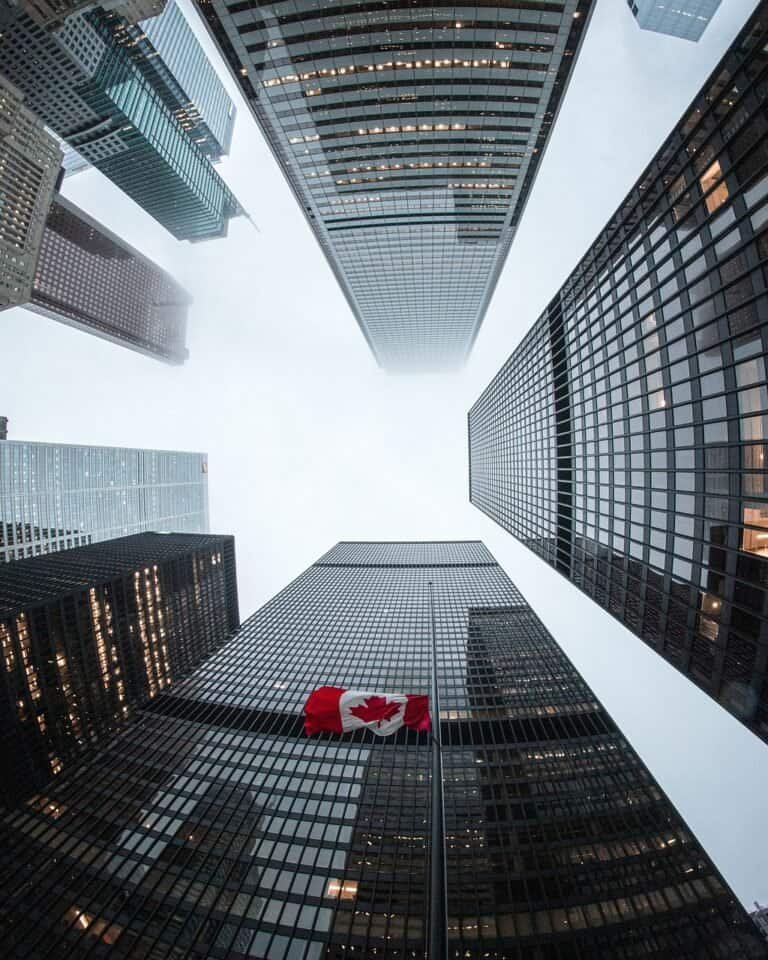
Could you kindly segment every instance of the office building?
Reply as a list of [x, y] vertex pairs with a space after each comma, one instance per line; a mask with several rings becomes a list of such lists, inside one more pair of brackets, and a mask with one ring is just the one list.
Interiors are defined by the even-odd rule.
[[151, 357], [173, 364], [182, 364], [189, 354], [185, 344], [188, 308], [192, 298], [166, 272], [61, 195], [56, 195], [47, 219], [28, 308], [79, 329]]
[[756, 901], [754, 902], [755, 910], [750, 913], [751, 918], [765, 939], [768, 940], [768, 907], [762, 906]]
[[90, 164], [74, 150], [62, 141], [61, 145], [63, 152], [62, 166], [65, 178], [76, 174], [82, 172], [90, 167]]
[[721, 0], [682, 0], [671, 4], [661, 3], [656, 0], [626, 0], [639, 26], [643, 29], [661, 33], [693, 41], [698, 41], [719, 7]]
[[0, 440], [7, 440], [7, 434], [8, 418], [4, 416], [0, 416]]
[[33, 794], [121, 726], [142, 704], [168, 689], [230, 637], [239, 625], [235, 573], [234, 541], [232, 537], [144, 533], [0, 566], [0, 644], [5, 669], [0, 694], [0, 771], [0, 801], [9, 806]]
[[197, 241], [226, 235], [229, 219], [243, 211], [206, 156], [139, 69], [123, 41], [131, 28], [121, 16], [98, 9], [77, 12], [67, 17], [62, 27], [54, 32], [38, 25], [26, 13], [4, 0], [0, 5], [0, 70], [22, 90], [28, 104], [52, 130], [87, 161], [101, 171], [176, 238]]
[[68, 17], [77, 12], [92, 9], [97, 6], [104, 10], [118, 14], [132, 24], [157, 15], [163, 11], [166, 0], [105, 0], [97, 4], [92, 0], [4, 0], [10, 5], [17, 6], [39, 26], [54, 30], [62, 26]]
[[55, 139], [45, 131], [40, 119], [27, 108], [21, 91], [0, 75], [0, 309], [25, 303], [29, 298], [48, 208], [58, 179], [62, 156]]
[[[37, 796], [2, 819], [0, 853], [9, 881], [2, 889], [6, 949], [11, 956], [40, 957], [54, 944], [61, 955], [110, 952], [110, 956], [290, 960], [424, 957], [427, 944], [425, 919], [430, 899], [447, 913], [448, 956], [613, 960], [641, 956], [736, 959], [768, 956], [756, 929], [683, 820], [569, 661], [481, 543], [339, 544], [247, 621], [235, 637], [186, 680], [157, 696], [93, 762], [59, 776]], [[301, 708], [310, 690], [324, 684], [374, 691], [429, 691], [434, 629], [440, 694], [445, 828], [439, 841], [447, 860], [447, 889], [430, 888], [431, 747], [429, 734], [402, 730], [389, 740], [359, 731], [352, 736], [305, 736]]]
[[30, 557], [148, 531], [186, 533], [209, 533], [206, 453], [196, 453], [4, 440], [0, 445], [0, 563]]
[[198, 0], [198, 8], [284, 172], [379, 364], [393, 371], [461, 366], [471, 349], [519, 222], [570, 77], [591, 10], [591, 0], [539, 6], [495, 3], [456, 8], [398, 3], [300, 5], [281, 0], [267, 7], [236, 0]]
[[768, 122], [761, 108], [761, 84], [768, 79], [768, 3], [763, 2], [598, 238], [469, 412], [470, 500], [580, 588], [760, 736], [768, 740], [766, 587], [768, 583], [768, 476], [765, 465], [768, 413], [765, 360], [768, 337], [766, 265], [768, 258]]
[[229, 152], [236, 111], [234, 104], [175, 0], [170, 0], [161, 15], [142, 22], [139, 26], [128, 31], [129, 43], [136, 62], [154, 88], [174, 113], [190, 137], [213, 162]]

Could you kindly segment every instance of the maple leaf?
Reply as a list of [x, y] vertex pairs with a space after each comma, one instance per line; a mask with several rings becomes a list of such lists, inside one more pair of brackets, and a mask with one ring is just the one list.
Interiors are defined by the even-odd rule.
[[401, 703], [388, 701], [386, 697], [376, 696], [371, 696], [361, 704], [350, 708], [350, 713], [366, 723], [371, 722], [376, 722], [379, 727], [383, 721], [388, 720], [397, 715], [401, 707]]

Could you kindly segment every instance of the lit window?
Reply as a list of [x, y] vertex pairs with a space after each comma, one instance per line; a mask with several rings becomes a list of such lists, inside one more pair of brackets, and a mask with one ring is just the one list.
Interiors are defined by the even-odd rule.
[[[707, 209], [710, 214], [714, 213], [729, 197], [727, 185], [722, 181], [712, 192], [707, 195], [705, 202]], [[706, 193], [722, 178], [722, 172], [719, 161], [715, 160], [700, 177], [700, 185], [703, 192]]]
[[350, 900], [356, 898], [358, 887], [358, 882], [349, 880], [343, 881], [335, 879], [329, 879], [326, 889], [325, 896], [329, 898]]
[[[743, 522], [745, 526], [742, 530], [742, 539], [741, 550], [762, 556], [768, 556], [768, 506], [754, 505], [749, 507], [745, 506], [743, 510]], [[745, 525], [750, 525], [750, 527], [759, 529], [751, 529]]]

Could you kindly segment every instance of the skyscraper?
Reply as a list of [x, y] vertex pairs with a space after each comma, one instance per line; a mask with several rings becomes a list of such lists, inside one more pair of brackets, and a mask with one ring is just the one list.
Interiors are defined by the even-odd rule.
[[639, 26], [643, 29], [666, 34], [672, 36], [690, 40], [695, 42], [699, 40], [720, 5], [720, 0], [676, 0], [674, 4], [661, 3], [656, 0], [626, 0]]
[[188, 355], [185, 343], [188, 307], [192, 298], [166, 272], [61, 195], [56, 195], [47, 219], [28, 308], [117, 344], [170, 363], [182, 364]]
[[42, 122], [25, 106], [23, 93], [0, 75], [0, 309], [24, 303], [29, 299], [48, 208], [55, 189], [61, 165], [62, 156], [55, 139], [45, 131]]
[[122, 17], [99, 9], [73, 13], [56, 32], [40, 26], [20, 9], [3, 0], [0, 4], [0, 72], [4, 72], [24, 93], [30, 108], [89, 163], [93, 164], [178, 239], [197, 241], [226, 235], [228, 220], [242, 212], [238, 202], [207, 158], [138, 67], [122, 41], [130, 27]]
[[[684, 822], [574, 668], [481, 543], [465, 543], [339, 544], [245, 623], [238, 634], [188, 679], [157, 696], [93, 762], [59, 776], [31, 801], [0, 820], [0, 859], [10, 880], [2, 889], [6, 949], [12, 955], [39, 958], [55, 943], [60, 955], [78, 956], [110, 946], [110, 956], [291, 960], [425, 956], [425, 916], [430, 899], [439, 899], [446, 911], [450, 956], [603, 960], [644, 956], [737, 959], [768, 956], [756, 929]], [[309, 690], [324, 683], [374, 691], [426, 692], [429, 688], [435, 630], [443, 748], [447, 892], [429, 887], [430, 734], [404, 731], [385, 741], [368, 733], [308, 738], [303, 734], [301, 709]]]
[[469, 8], [362, 2], [295, 5], [285, 0], [264, 7], [237, 0], [199, 0], [198, 6], [296, 196], [379, 364], [389, 369], [445, 368], [462, 364], [472, 346], [516, 230], [565, 91], [591, 9], [591, 0], [574, 0], [545, 7], [489, 3]]
[[149, 450], [4, 440], [0, 445], [0, 563], [147, 531], [189, 533], [208, 533], [207, 456], [203, 453]]
[[768, 582], [768, 477], [765, 460], [768, 420], [765, 356], [768, 345], [768, 230], [768, 122], [761, 107], [762, 85], [768, 76], [768, 4], [764, 0], [601, 234], [469, 412], [470, 500], [548, 562], [764, 739], [768, 739], [766, 586]]
[[128, 31], [129, 41], [133, 55], [150, 82], [187, 130], [188, 134], [206, 155], [214, 161], [229, 153], [236, 111], [232, 101], [175, 0], [170, 0], [161, 15], [142, 22], [138, 27]]
[[0, 644], [5, 678], [0, 690], [0, 800], [8, 805], [27, 798], [126, 722], [141, 705], [172, 686], [224, 642], [239, 626], [233, 537], [144, 533], [0, 566]]
[[[51, 29], [59, 28], [68, 17], [77, 12], [95, 7], [94, 0], [9, 0], [13, 5], [18, 7], [31, 17], [36, 24]], [[132, 24], [161, 13], [167, 0], [103, 0], [97, 5], [104, 10], [117, 13]]]

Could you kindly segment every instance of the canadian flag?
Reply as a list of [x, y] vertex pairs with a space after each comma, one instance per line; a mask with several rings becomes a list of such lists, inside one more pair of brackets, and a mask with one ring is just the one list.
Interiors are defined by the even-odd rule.
[[426, 695], [395, 694], [360, 691], [328, 686], [324, 686], [313, 691], [305, 702], [305, 732], [309, 735], [320, 732], [344, 733], [361, 728], [367, 728], [380, 737], [391, 735], [402, 726], [418, 730], [431, 730], [428, 699]]

